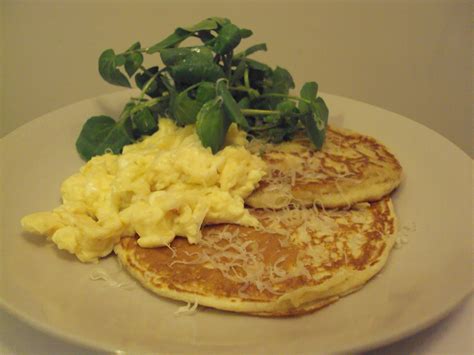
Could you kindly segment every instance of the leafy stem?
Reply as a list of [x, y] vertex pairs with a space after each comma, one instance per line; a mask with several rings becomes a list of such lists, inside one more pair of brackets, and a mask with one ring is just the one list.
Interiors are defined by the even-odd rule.
[[157, 74], [152, 75], [152, 77], [147, 81], [140, 94], [139, 99], [143, 99], [146, 93], [153, 83], [158, 76], [159, 74], [159, 72], [155, 73]]
[[136, 109], [132, 109], [131, 113], [132, 112], [136, 112], [145, 107], [152, 107], [161, 102], [166, 101], [170, 99], [169, 95], [165, 95], [157, 98], [151, 99], [140, 105], [141, 107], [139, 108], [138, 106]]
[[241, 109], [242, 114], [245, 116], [254, 116], [263, 115], [280, 114], [280, 111], [276, 110], [271, 110], [253, 109]]
[[164, 96], [143, 101], [144, 99], [131, 98], [133, 99], [131, 100], [137, 100], [141, 102], [137, 104], [136, 104], [132, 102], [133, 106], [130, 110], [127, 105], [120, 115], [119, 118], [118, 122], [120, 122], [127, 118], [132, 116], [136, 113], [141, 111], [145, 108], [150, 108], [156, 105], [161, 102], [169, 100], [170, 97], [168, 95], [164, 95]]
[[141, 64], [140, 69], [149, 76], [153, 76], [154, 74], [152, 73], [146, 68], [142, 65]]
[[297, 96], [292, 95], [288, 95], [275, 93], [270, 93], [268, 94], [263, 94], [259, 96], [254, 98], [253, 100], [259, 100], [269, 98], [273, 98], [271, 97], [278, 98], [283, 98], [295, 100], [301, 102], [303, 102], [310, 105], [311, 101]]
[[269, 129], [278, 127], [280, 125], [277, 123], [273, 123], [275, 124], [268, 124], [257, 126], [253, 126], [250, 131], [256, 132], [261, 131], [265, 131]]
[[230, 53], [223, 56], [223, 63], [225, 76], [230, 80], [231, 78], [231, 66], [233, 54], [231, 51]]
[[246, 92], [253, 97], [257, 97], [260, 96], [260, 93], [256, 90], [250, 87], [242, 86], [237, 86], [233, 87], [229, 87], [229, 90], [234, 91]]
[[244, 83], [245, 87], [249, 89], [251, 88], [250, 85], [249, 75], [249, 71], [248, 67], [246, 67], [244, 73]]

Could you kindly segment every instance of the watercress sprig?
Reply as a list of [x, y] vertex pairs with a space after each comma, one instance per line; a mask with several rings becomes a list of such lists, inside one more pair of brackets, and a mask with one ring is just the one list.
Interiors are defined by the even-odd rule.
[[[140, 89], [140, 94], [130, 99], [117, 120], [107, 116], [93, 116], [85, 123], [76, 143], [77, 150], [83, 159], [88, 160], [92, 157], [107, 152], [120, 153], [123, 147], [159, 129], [159, 117], [171, 117], [179, 125], [196, 124], [196, 130], [203, 145], [210, 148], [214, 154], [222, 148], [227, 130], [233, 121], [251, 137], [258, 137], [274, 143], [290, 140], [299, 131], [304, 131], [317, 149], [321, 149], [324, 142], [329, 112], [324, 100], [318, 96], [318, 85], [314, 82], [304, 83], [299, 96], [289, 94], [295, 86], [291, 74], [285, 69], [278, 66], [274, 69], [263, 63], [249, 58], [255, 52], [268, 50], [265, 43], [255, 44], [242, 51], [235, 51], [241, 42], [252, 35], [252, 31], [236, 26], [227, 18], [210, 17], [192, 26], [179, 27], [170, 35], [161, 41], [149, 47], [142, 47], [138, 41], [123, 52], [117, 53], [112, 49], [105, 50], [99, 57], [98, 66], [101, 77], [110, 84], [132, 88], [131, 81]], [[144, 55], [159, 54], [162, 64], [145, 67]], [[202, 44], [190, 46], [179, 46], [189, 38], [198, 38]]]

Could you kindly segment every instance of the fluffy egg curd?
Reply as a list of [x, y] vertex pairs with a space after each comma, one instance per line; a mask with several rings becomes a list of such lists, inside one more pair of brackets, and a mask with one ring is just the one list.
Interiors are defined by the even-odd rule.
[[239, 131], [235, 125], [231, 126], [226, 138], [226, 147], [214, 155], [209, 148], [203, 147], [192, 125], [178, 128], [171, 119], [160, 119], [159, 131], [140, 142], [124, 147], [122, 155], [106, 154], [94, 157], [75, 174], [65, 180], [61, 185], [62, 205], [49, 212], [39, 212], [25, 216], [20, 222], [26, 231], [48, 236], [59, 248], [74, 254], [83, 262], [94, 262], [110, 253], [122, 237], [138, 235], [138, 244], [142, 247], [157, 247], [167, 245], [177, 236], [186, 237], [190, 243], [198, 243], [201, 237], [201, 226], [205, 224], [232, 223], [247, 226], [257, 226], [259, 222], [244, 208], [244, 200], [257, 187], [259, 182], [266, 173], [266, 164], [257, 156], [251, 154], [245, 147], [247, 143], [244, 132]]

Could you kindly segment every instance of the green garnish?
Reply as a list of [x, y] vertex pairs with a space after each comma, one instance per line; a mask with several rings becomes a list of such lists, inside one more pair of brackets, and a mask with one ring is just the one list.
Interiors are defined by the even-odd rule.
[[[76, 148], [83, 159], [88, 160], [92, 157], [107, 152], [120, 153], [124, 145], [130, 144], [144, 136], [154, 133], [159, 128], [158, 117], [170, 117], [180, 126], [196, 123], [196, 129], [203, 146], [208, 147], [215, 153], [223, 147], [226, 132], [233, 121], [252, 138], [261, 138], [273, 143], [291, 140], [295, 133], [304, 130], [316, 148], [320, 150], [324, 142], [329, 110], [322, 98], [317, 96], [318, 85], [314, 82], [304, 83], [299, 96], [289, 95], [289, 91], [295, 87], [291, 74], [281, 67], [271, 68], [265, 64], [249, 58], [255, 52], [268, 50], [265, 43], [256, 44], [240, 52], [233, 53], [242, 40], [251, 36], [253, 31], [240, 28], [225, 18], [211, 17], [191, 26], [178, 28], [170, 36], [150, 47], [142, 48], [140, 42], [135, 43], [123, 53], [116, 54], [112, 49], [105, 50], [100, 56], [98, 65], [101, 77], [110, 84], [131, 88], [131, 78], [141, 91], [139, 97], [132, 97], [117, 120], [107, 116], [93, 116], [85, 123], [76, 143]], [[152, 66], [147, 68], [143, 65], [144, 54], [159, 54], [164, 67]], [[188, 47], [178, 46], [188, 38], [198, 38], [203, 44]]]

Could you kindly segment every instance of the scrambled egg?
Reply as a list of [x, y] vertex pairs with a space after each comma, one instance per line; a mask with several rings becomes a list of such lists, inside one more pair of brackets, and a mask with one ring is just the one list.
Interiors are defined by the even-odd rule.
[[125, 147], [121, 155], [106, 154], [92, 158], [81, 170], [64, 181], [61, 187], [63, 204], [50, 212], [39, 212], [24, 217], [21, 222], [24, 230], [48, 236], [59, 248], [74, 254], [83, 262], [97, 261], [99, 257], [107, 256], [121, 237], [139, 235], [138, 244], [143, 247], [156, 247], [169, 244], [176, 236], [186, 237], [190, 243], [197, 243], [201, 237], [200, 230], [202, 224], [233, 223], [249, 226], [257, 226], [258, 222], [244, 207], [244, 200], [256, 187], [266, 172], [266, 165], [262, 160], [245, 149], [245, 134], [232, 125], [226, 138], [226, 147], [215, 155], [202, 146], [193, 126], [179, 128], [170, 119], [161, 119], [159, 131], [140, 142]]

